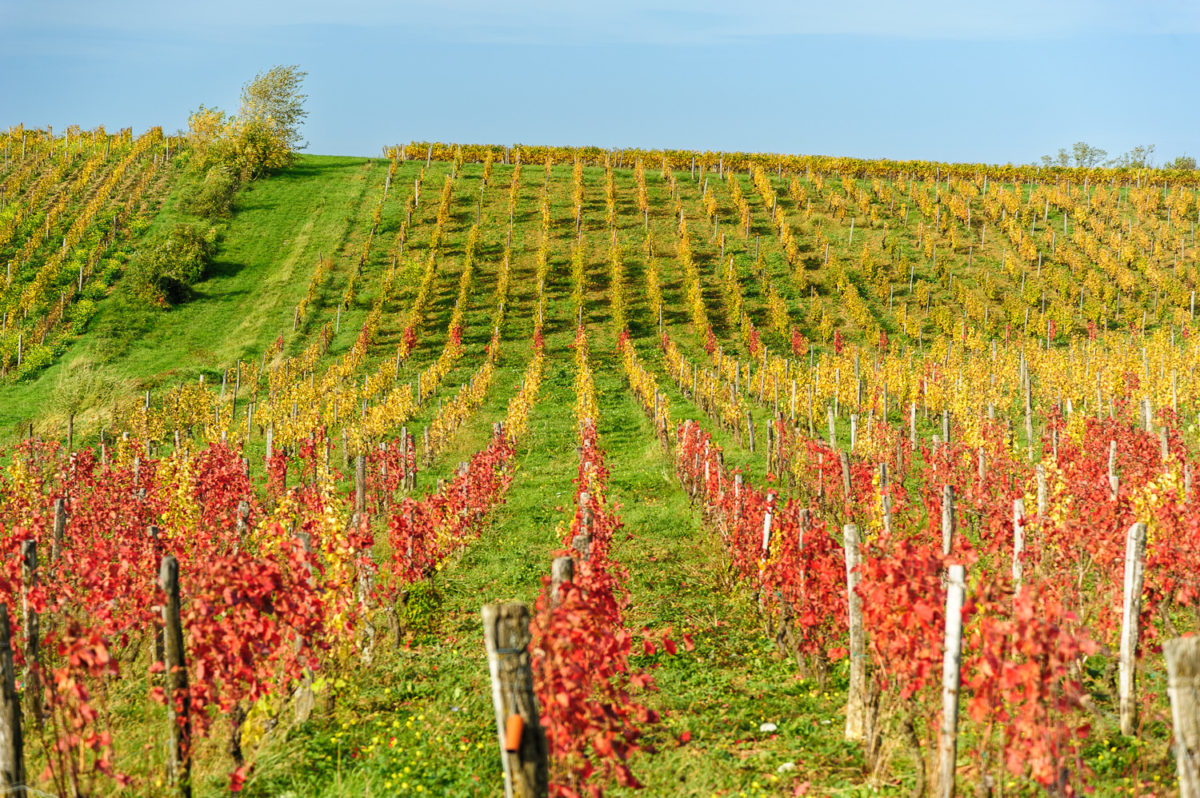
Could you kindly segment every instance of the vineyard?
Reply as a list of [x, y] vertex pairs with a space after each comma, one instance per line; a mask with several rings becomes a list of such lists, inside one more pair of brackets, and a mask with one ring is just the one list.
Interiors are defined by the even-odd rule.
[[[501, 795], [872, 795], [1194, 795], [1200, 790], [1198, 672], [1200, 517], [1192, 510], [1200, 462], [1200, 326], [1194, 317], [1200, 276], [1200, 180], [1188, 172], [1012, 167], [721, 153], [405, 143], [371, 159], [310, 158], [241, 189], [214, 263], [185, 302], [125, 320], [128, 265], [149, 232], [170, 222], [188, 190], [188, 140], [147, 134], [12, 129], [0, 135], [0, 258], [8, 274], [0, 295], [0, 384], [6, 445], [0, 488], [0, 783], [58, 795]], [[85, 359], [107, 386], [103, 401], [63, 399]]]

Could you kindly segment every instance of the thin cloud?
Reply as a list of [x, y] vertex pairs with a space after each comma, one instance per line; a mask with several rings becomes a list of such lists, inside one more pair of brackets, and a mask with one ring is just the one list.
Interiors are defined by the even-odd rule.
[[72, 0], [43, 0], [35, 3], [0, 0], [0, 12], [9, 35], [30, 27], [44, 30], [66, 25], [107, 30], [189, 31], [201, 39], [232, 30], [283, 28], [295, 25], [384, 26], [449, 40], [549, 44], [718, 44], [765, 37], [805, 35], [858, 35], [924, 39], [1029, 39], [1110, 33], [1149, 35], [1200, 33], [1200, 5], [1180, 0], [1156, 0], [1134, 3], [1105, 0], [1016, 0], [979, 3], [945, 0], [908, 3], [880, 0], [799, 3], [771, 0], [737, 7], [715, 0], [662, 0], [652, 3], [624, 0], [596, 3], [543, 0], [492, 2], [485, 0], [413, 0], [400, 4], [378, 0], [298, 0], [284, 4], [215, 0], [205, 3], [164, 4], [159, 0], [133, 0], [118, 5]]

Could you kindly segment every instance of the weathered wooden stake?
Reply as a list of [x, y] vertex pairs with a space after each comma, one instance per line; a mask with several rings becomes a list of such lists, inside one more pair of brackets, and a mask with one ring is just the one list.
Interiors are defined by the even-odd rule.
[[551, 575], [551, 607], [557, 607], [561, 602], [560, 588], [563, 583], [573, 582], [575, 575], [575, 564], [573, 558], [566, 556], [555, 557], [552, 562]]
[[51, 559], [52, 563], [57, 562], [62, 552], [65, 541], [66, 518], [65, 499], [57, 498], [54, 504], [54, 513], [52, 543]]
[[761, 550], [763, 559], [769, 556], [772, 531], [772, 522], [776, 496], [774, 493], [768, 493], [767, 498], [767, 507], [764, 514], [762, 532], [762, 543]]
[[1037, 488], [1038, 514], [1040, 518], [1045, 518], [1048, 511], [1048, 488], [1045, 467], [1039, 463], [1035, 469]]
[[850, 503], [852, 490], [851, 481], [850, 466], [848, 456], [846, 452], [842, 451], [839, 455], [841, 470], [843, 493], [843, 498], [846, 503]]
[[951, 565], [948, 570], [946, 606], [942, 696], [943, 700], [942, 725], [938, 749], [938, 784], [937, 793], [940, 798], [952, 798], [955, 793], [958, 705], [960, 678], [962, 634], [962, 611], [965, 599], [965, 568], [961, 565]]
[[855, 524], [846, 524], [843, 529], [843, 539], [847, 577], [850, 670], [845, 737], [850, 741], [861, 741], [865, 739], [866, 693], [866, 640], [863, 619], [862, 600], [856, 589], [861, 579], [857, 569], [859, 562], [859, 530]]
[[1023, 519], [1025, 514], [1024, 499], [1018, 498], [1013, 501], [1013, 557], [1012, 574], [1014, 585], [1018, 590], [1022, 583], [1023, 575], [1023, 566], [1022, 557], [1025, 540], [1025, 533]]
[[[485, 605], [481, 610], [500, 750], [504, 772], [505, 798], [543, 798], [548, 795], [548, 746], [539, 718], [539, 711], [533, 689], [532, 671], [528, 652], [530, 612], [522, 602]], [[508, 741], [510, 727], [518, 727], [512, 736], [518, 744], [510, 748]]]
[[1118, 495], [1119, 487], [1119, 478], [1116, 469], [1116, 465], [1117, 445], [1114, 439], [1110, 444], [1108, 467], [1108, 471], [1109, 481], [1112, 499], [1115, 501]]
[[365, 455], [361, 453], [356, 456], [355, 469], [355, 513], [361, 513], [365, 511], [365, 500], [366, 481], [365, 470]]
[[1032, 397], [1031, 384], [1027, 379], [1026, 383], [1025, 400], [1025, 428], [1027, 439], [1027, 455], [1029, 460], [1033, 461], [1033, 455], [1034, 437], [1032, 415]]
[[7, 604], [0, 604], [0, 789], [4, 794], [25, 795], [25, 768], [23, 748], [22, 716], [19, 698], [16, 692], [9, 614]]
[[25, 641], [25, 683], [23, 689], [27, 714], [32, 720], [35, 726], [40, 727], [42, 722], [42, 715], [39, 643], [40, 637], [38, 613], [29, 604], [29, 593], [37, 586], [38, 578], [37, 544], [35, 540], [24, 540], [21, 545], [22, 567], [22, 592], [23, 630]]
[[578, 503], [580, 515], [579, 532], [572, 538], [572, 548], [577, 551], [583, 561], [587, 562], [590, 558], [591, 535], [593, 515], [590, 503], [591, 495], [588, 491], [580, 491], [578, 499]]
[[1136, 655], [1138, 642], [1147, 526], [1143, 521], [1132, 525], [1128, 531], [1124, 571], [1124, 589], [1119, 668], [1119, 704], [1121, 733], [1126, 736], [1133, 736], [1136, 730], [1137, 716], [1136, 677]]
[[191, 797], [191, 733], [188, 694], [189, 687], [181, 617], [178, 563], [173, 555], [165, 555], [160, 563], [159, 584], [167, 598], [163, 607], [164, 643], [168, 704], [168, 720], [170, 727], [168, 776], [184, 798]]
[[1200, 637], [1168, 639], [1163, 646], [1168, 675], [1167, 690], [1172, 710], [1174, 747], [1180, 798], [1200, 798]]
[[943, 487], [941, 525], [943, 555], [949, 555], [952, 549], [956, 527], [955, 514], [955, 504], [953, 486], [948, 484]]

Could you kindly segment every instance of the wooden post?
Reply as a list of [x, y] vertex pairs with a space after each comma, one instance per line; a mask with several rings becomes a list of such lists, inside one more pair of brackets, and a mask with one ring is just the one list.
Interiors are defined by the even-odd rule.
[[1132, 525], [1128, 531], [1124, 571], [1124, 588], [1119, 668], [1119, 704], [1121, 733], [1126, 736], [1133, 736], [1136, 730], [1137, 716], [1136, 677], [1136, 655], [1138, 643], [1147, 527], [1143, 521]]
[[1025, 399], [1025, 428], [1027, 439], [1027, 450], [1028, 458], [1031, 462], [1033, 458], [1033, 450], [1034, 442], [1033, 438], [1032, 401], [1031, 384], [1028, 378], [1026, 382]]
[[551, 575], [551, 589], [550, 598], [552, 607], [557, 607], [561, 602], [560, 588], [563, 583], [574, 581], [575, 571], [575, 564], [573, 558], [566, 556], [555, 557], [552, 562]]
[[960, 678], [962, 633], [962, 611], [965, 598], [965, 568], [961, 565], [951, 565], [948, 570], [946, 606], [942, 696], [943, 702], [942, 725], [938, 749], [938, 780], [937, 795], [941, 798], [952, 798], [955, 792], [957, 737], [958, 701]]
[[530, 612], [522, 602], [485, 605], [482, 610], [485, 643], [492, 688], [492, 695], [504, 774], [506, 798], [543, 798], [548, 795], [548, 747], [544, 732], [540, 725], [537, 703], [533, 690], [532, 672], [528, 650]]
[[1025, 511], [1023, 498], [1016, 498], [1013, 503], [1013, 555], [1012, 576], [1015, 588], [1019, 589], [1022, 583], [1023, 575], [1023, 566], [1022, 559], [1025, 533], [1023, 521]]
[[1040, 518], [1044, 519], [1048, 511], [1048, 488], [1045, 467], [1039, 463], [1035, 469], [1037, 488], [1038, 514]]
[[746, 410], [746, 423], [747, 429], [749, 450], [752, 455], [755, 451], [755, 435], [752, 415], [750, 410]]
[[943, 487], [941, 525], [942, 535], [942, 547], [944, 555], [949, 555], [952, 549], [954, 536], [956, 528], [955, 517], [955, 504], [953, 487], [947, 484]]
[[1163, 646], [1168, 675], [1167, 690], [1172, 710], [1174, 749], [1177, 771], [1180, 798], [1200, 798], [1200, 637], [1168, 639]]
[[16, 690], [9, 615], [7, 604], [0, 604], [0, 789], [6, 794], [26, 796], [24, 787], [26, 779], [23, 748], [22, 717], [20, 703]]
[[850, 466], [847, 453], [843, 451], [839, 453], [839, 458], [841, 469], [843, 492], [843, 496], [845, 503], [849, 503], [851, 500], [852, 487], [851, 480]]
[[1119, 489], [1119, 478], [1116, 471], [1116, 465], [1117, 445], [1114, 439], [1110, 444], [1108, 468], [1109, 481], [1112, 499], [1115, 501], [1118, 495]]
[[191, 797], [191, 750], [187, 668], [182, 629], [177, 559], [171, 555], [165, 555], [160, 563], [159, 586], [167, 596], [163, 607], [165, 664], [166, 668], [168, 715], [170, 730], [168, 776], [184, 798]]
[[865, 740], [866, 690], [866, 641], [863, 620], [862, 600], [856, 590], [861, 578], [857, 570], [859, 563], [859, 530], [855, 524], [846, 524], [843, 529], [843, 539], [847, 577], [850, 670], [845, 738], [852, 741]]
[[776, 495], [773, 493], [768, 493], [766, 498], [767, 506], [763, 518], [761, 555], [764, 560], [769, 556], [772, 531], [772, 522], [774, 509], [776, 501]]
[[744, 475], [740, 472], [734, 474], [735, 511], [735, 519], [740, 521], [743, 513], [743, 497], [742, 497], [744, 482]]
[[61, 555], [65, 540], [66, 518], [65, 499], [59, 498], [55, 500], [54, 509], [51, 561], [56, 563]]
[[42, 716], [39, 645], [40, 637], [38, 612], [30, 606], [28, 598], [30, 591], [36, 587], [38, 582], [37, 544], [35, 540], [23, 540], [21, 545], [22, 567], [22, 598], [25, 668], [25, 681], [23, 692], [28, 715], [36, 726], [41, 727]]
[[584, 562], [590, 561], [591, 532], [592, 528], [592, 509], [590, 503], [590, 494], [587, 490], [579, 492], [578, 503], [580, 515], [579, 532], [572, 538], [572, 548], [577, 551]]
[[365, 481], [365, 455], [361, 453], [357, 455], [355, 465], [355, 503], [354, 505], [356, 513], [364, 513], [366, 504], [365, 493], [366, 488]]

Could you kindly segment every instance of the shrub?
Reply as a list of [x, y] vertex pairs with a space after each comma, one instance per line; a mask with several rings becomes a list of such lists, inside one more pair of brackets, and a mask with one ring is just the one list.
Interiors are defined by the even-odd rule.
[[240, 185], [240, 180], [232, 169], [221, 166], [215, 166], [209, 169], [203, 180], [196, 184], [182, 199], [182, 209], [186, 212], [207, 219], [213, 220], [227, 218], [232, 214], [234, 197]]
[[190, 293], [190, 287], [203, 277], [215, 249], [216, 230], [180, 222], [166, 233], [155, 236], [143, 243], [129, 263], [131, 289], [141, 298], [157, 304], [175, 304], [187, 298]]

